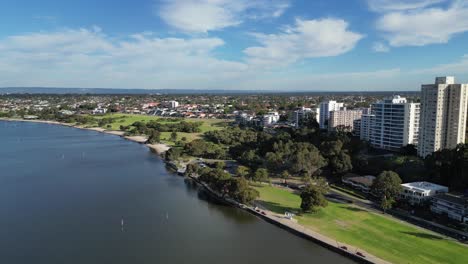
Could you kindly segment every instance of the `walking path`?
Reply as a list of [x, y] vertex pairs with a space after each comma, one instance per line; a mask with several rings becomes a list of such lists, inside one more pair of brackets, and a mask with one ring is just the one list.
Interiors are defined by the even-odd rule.
[[243, 208], [256, 215], [259, 216], [267, 221], [275, 224], [285, 229], [293, 232], [301, 236], [320, 244], [341, 254], [346, 255], [356, 260], [361, 262], [382, 264], [386, 264], [391, 263], [372, 255], [367, 252], [350, 245], [339, 242], [321, 234], [311, 230], [297, 223], [297, 220], [293, 219], [286, 218], [285, 216], [275, 213], [266, 209], [262, 208], [260, 212], [255, 210], [255, 208], [247, 207], [246, 206]]

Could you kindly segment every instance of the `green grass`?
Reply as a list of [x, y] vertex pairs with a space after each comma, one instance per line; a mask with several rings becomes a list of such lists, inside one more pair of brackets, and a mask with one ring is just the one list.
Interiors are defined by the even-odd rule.
[[[301, 225], [341, 242], [355, 246], [385, 260], [395, 263], [465, 263], [468, 259], [468, 247], [430, 232], [426, 231], [405, 223], [375, 213], [371, 213], [352, 205], [329, 202], [327, 207], [314, 214], [306, 214], [296, 217]], [[270, 210], [282, 214], [286, 211], [299, 211], [300, 199], [298, 195], [285, 190], [268, 186], [256, 187], [260, 194], [260, 201]]]
[[[168, 118], [164, 117], [143, 115], [127, 114], [108, 114], [101, 116], [93, 116], [96, 120], [104, 118], [111, 118], [115, 119], [111, 124], [110, 123], [111, 127], [104, 126], [103, 128], [113, 130], [120, 130], [120, 126], [129, 126], [138, 121], [141, 122], [157, 121], [161, 123], [176, 123], [181, 121], [173, 122], [174, 118]], [[192, 141], [195, 139], [201, 138], [202, 134], [209, 131], [220, 130], [226, 127], [228, 122], [227, 120], [215, 119], [183, 119], [184, 121], [189, 122], [202, 122], [202, 125], [200, 127], [201, 133], [188, 133], [178, 132], [178, 140], [181, 140], [182, 137], [186, 137], [188, 142]], [[170, 145], [174, 145], [174, 142], [170, 141], [170, 132], [162, 132], [161, 135], [161, 140], [165, 143]]]

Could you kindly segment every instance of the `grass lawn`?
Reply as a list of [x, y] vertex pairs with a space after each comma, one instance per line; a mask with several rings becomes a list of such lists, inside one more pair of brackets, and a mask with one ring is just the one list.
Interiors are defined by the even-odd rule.
[[[353, 245], [381, 258], [394, 263], [466, 263], [468, 259], [468, 247], [442, 237], [438, 235], [381, 215], [365, 211], [352, 205], [329, 202], [328, 207], [322, 209], [316, 214], [306, 214], [296, 217], [300, 224], [340, 242]], [[286, 211], [299, 211], [300, 197], [286, 190], [268, 186], [255, 187], [260, 193], [260, 200], [270, 210], [282, 214]]]
[[[168, 118], [164, 117], [143, 115], [127, 114], [108, 114], [101, 116], [92, 116], [96, 119], [109, 118], [115, 118], [114, 122], [110, 124], [112, 128], [108, 128], [106, 125], [104, 128], [112, 130], [120, 130], [121, 125], [125, 126], [129, 126], [134, 123], [138, 121], [143, 122], [148, 122], [153, 120], [162, 123], [176, 123], [181, 121], [174, 122], [172, 118]], [[201, 133], [188, 133], [178, 132], [178, 141], [183, 137], [187, 137], [187, 142], [193, 141], [195, 139], [200, 138], [202, 134], [208, 131], [220, 130], [226, 127], [228, 122], [227, 120], [215, 119], [183, 119], [184, 121], [189, 122], [202, 122], [201, 128]], [[170, 132], [162, 132], [161, 137], [162, 141], [171, 145], [174, 145], [174, 143], [170, 141]]]

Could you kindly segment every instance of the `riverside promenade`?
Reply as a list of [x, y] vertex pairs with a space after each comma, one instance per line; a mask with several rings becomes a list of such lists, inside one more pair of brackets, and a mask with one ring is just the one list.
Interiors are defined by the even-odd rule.
[[292, 233], [316, 243], [342, 255], [349, 257], [354, 260], [363, 263], [389, 264], [391, 263], [372, 255], [365, 251], [354, 246], [342, 243], [339, 242], [321, 234], [306, 228], [303, 226], [297, 223], [297, 220], [287, 218], [283, 215], [278, 214], [262, 208], [262, 209], [258, 211], [254, 208], [243, 205], [240, 207], [272, 224], [276, 225]]

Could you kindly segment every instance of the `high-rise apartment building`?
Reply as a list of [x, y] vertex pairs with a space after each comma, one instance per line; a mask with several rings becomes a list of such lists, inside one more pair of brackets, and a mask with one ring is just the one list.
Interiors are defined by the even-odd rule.
[[361, 140], [371, 141], [370, 140], [371, 123], [372, 123], [375, 116], [376, 115], [368, 114], [363, 114], [361, 118], [360, 125], [360, 133], [359, 135]]
[[347, 131], [352, 132], [354, 131], [354, 121], [357, 120], [361, 119], [361, 118], [363, 111], [361, 110], [339, 110], [337, 111], [331, 111], [328, 123], [328, 130], [331, 131], [336, 131], [338, 127], [339, 128], [343, 128]]
[[455, 148], [457, 144], [465, 142], [468, 98], [468, 84], [455, 84], [455, 77], [447, 76], [449, 77], [437, 77], [434, 84], [422, 85], [421, 94], [421, 114], [418, 153], [420, 156], [425, 157], [438, 150]]
[[377, 148], [391, 150], [395, 151], [409, 144], [417, 145], [418, 141], [418, 138], [420, 107], [419, 103], [408, 103], [405, 97], [395, 96], [392, 98], [387, 98], [379, 102], [372, 104], [371, 111], [370, 138], [370, 144]]
[[321, 129], [327, 129], [328, 127], [328, 123], [331, 111], [338, 111], [343, 109], [344, 107], [344, 103], [340, 103], [335, 101], [326, 101], [319, 104], [320, 111], [319, 109], [320, 116], [319, 119], [319, 124]]

